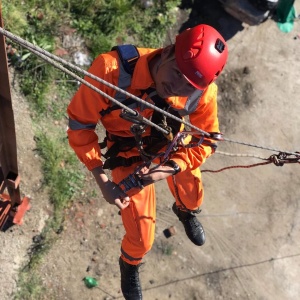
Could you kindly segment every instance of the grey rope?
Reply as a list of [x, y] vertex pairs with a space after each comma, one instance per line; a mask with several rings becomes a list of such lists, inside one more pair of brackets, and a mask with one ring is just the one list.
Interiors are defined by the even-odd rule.
[[[104, 97], [117, 104], [126, 110], [136, 116], [136, 111], [129, 108], [109, 95], [105, 93], [77, 75], [61, 65], [54, 61], [54, 56], [56, 61], [64, 62], [67, 65], [73, 66], [77, 69], [85, 73], [92, 75], [89, 73], [65, 61], [34, 45], [30, 43], [23, 40], [23, 44], [20, 42], [21, 45], [30, 50], [30, 51], [38, 56], [55, 67], [68, 74], [80, 82], [84, 84]], [[140, 120], [146, 124], [152, 126], [166, 134], [170, 133], [169, 132], [147, 119], [140, 115]], [[15, 41], [16, 41], [21, 38], [18, 38], [10, 33], [8, 37]], [[93, 75], [93, 77], [100, 80], [100, 78]], [[2, 29], [0, 26], [0, 31], [2, 34]], [[114, 88], [115, 86], [109, 84]], [[12, 39], [11, 35], [14, 36]], [[122, 91], [124, 90], [119, 89]]]
[[[91, 78], [119, 92], [120, 92], [142, 104], [147, 106], [152, 109], [157, 111], [189, 127], [194, 129], [203, 135], [207, 137], [211, 137], [210, 133], [206, 132], [199, 128], [186, 121], [171, 114], [159, 108], [152, 104], [147, 102], [140, 98], [116, 86], [80, 68], [75, 65], [68, 62], [54, 55], [39, 47], [32, 44], [4, 29], [0, 27], [0, 33], [24, 47], [62, 71], [68, 74], [80, 82], [84, 84], [92, 89], [104, 97], [117, 104], [126, 110], [136, 116], [136, 111], [129, 108], [118, 101], [92, 85], [80, 77], [69, 70], [59, 64], [55, 63], [58, 62]], [[243, 142], [238, 141], [223, 137], [221, 140], [242, 145], [278, 152], [284, 152], [291, 155], [295, 155], [299, 156], [299, 153], [283, 151], [274, 148], [262, 146], [255, 144]], [[154, 127], [158, 130], [168, 135], [168, 132], [159, 126], [144, 117], [140, 116], [141, 120], [146, 124], [150, 125]]]
[[[209, 137], [210, 134], [191, 124], [177, 117], [134, 95], [88, 72], [66, 61], [27, 41], [15, 35], [0, 27], [0, 33], [19, 44], [28, 49], [41, 58], [46, 61], [50, 63], [57, 68], [65, 72], [84, 84], [96, 91], [113, 102], [121, 106], [128, 111], [136, 115], [136, 111], [133, 110], [122, 104], [118, 101], [96, 88], [92, 88], [92, 85], [91, 85], [72, 72], [57, 64], [54, 61], [58, 62], [91, 78], [119, 92], [120, 92], [142, 104], [167, 116], [196, 130], [202, 134]], [[166, 134], [169, 133], [163, 129], [158, 129]], [[157, 125], [153, 126], [157, 128]]]
[[273, 151], [278, 152], [282, 152], [286, 153], [290, 155], [294, 155], [299, 156], [299, 153], [294, 152], [290, 152], [284, 151], [274, 148], [264, 146], [256, 145], [258, 144], [247, 143], [230, 139], [223, 137], [223, 141], [225, 141], [233, 143], [247, 146], [261, 149]]

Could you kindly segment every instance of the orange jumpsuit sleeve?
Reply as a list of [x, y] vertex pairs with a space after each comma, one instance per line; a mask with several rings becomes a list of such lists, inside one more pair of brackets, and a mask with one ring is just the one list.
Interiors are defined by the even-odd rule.
[[[70, 146], [72, 147], [81, 162], [83, 162], [89, 170], [102, 165], [101, 156], [101, 150], [98, 143], [98, 136], [95, 131], [96, 126], [100, 120], [100, 116], [99, 112], [109, 106], [109, 100], [108, 100], [95, 91], [83, 84], [82, 84], [72, 99], [67, 109], [71, 125], [71, 123], [76, 123], [77, 126], [69, 126], [67, 132]], [[118, 77], [118, 68], [112, 63], [110, 64], [104, 59], [103, 55], [99, 55], [94, 61], [88, 72], [93, 74], [114, 84], [114, 77]], [[85, 80], [104, 92], [113, 96], [115, 92], [97, 81], [89, 77], [85, 77]]]
[[[219, 124], [217, 114], [217, 91], [218, 89], [216, 84], [212, 82], [202, 95], [196, 110], [193, 113], [189, 115], [190, 123], [207, 132], [219, 132]], [[198, 147], [188, 148], [182, 148], [174, 154], [173, 154], [172, 158], [180, 167], [182, 171], [189, 169], [194, 169], [200, 166], [205, 162], [206, 158], [210, 156], [213, 152], [213, 147], [203, 144]], [[209, 141], [215, 143], [215, 142], [216, 141]]]

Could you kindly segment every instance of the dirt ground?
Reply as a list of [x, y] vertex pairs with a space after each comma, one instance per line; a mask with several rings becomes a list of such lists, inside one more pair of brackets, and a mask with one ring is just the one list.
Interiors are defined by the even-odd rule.
[[[200, 217], [207, 234], [207, 241], [203, 247], [197, 247], [189, 242], [180, 223], [171, 210], [173, 200], [164, 182], [157, 183], [157, 219], [156, 238], [153, 248], [145, 258], [141, 271], [141, 281], [145, 300], [194, 300], [237, 299], [278, 300], [298, 300], [300, 293], [300, 210], [299, 206], [300, 194], [299, 184], [300, 180], [299, 164], [287, 164], [281, 167], [271, 164], [250, 168], [235, 168], [216, 173], [203, 173], [205, 199]], [[218, 151], [235, 154], [235, 156], [216, 154], [202, 166], [201, 170], [214, 170], [233, 165], [249, 165], [263, 161], [242, 155], [254, 155], [266, 158], [277, 152], [238, 144], [236, 141], [287, 151], [300, 151], [299, 133], [300, 109], [299, 93], [300, 89], [300, 38], [295, 38], [300, 32], [300, 22], [296, 22], [292, 32], [285, 34], [278, 29], [275, 22], [271, 19], [257, 26], [248, 26], [244, 24], [233, 34], [229, 34], [228, 42], [230, 53], [228, 64], [218, 83], [219, 87], [219, 114], [222, 132], [231, 142], [219, 142]], [[43, 299], [68, 300], [122, 299], [119, 284], [120, 278], [118, 264], [121, 240], [124, 233], [120, 217], [116, 208], [107, 204], [99, 194], [93, 199], [77, 201], [67, 213], [66, 223], [58, 241], [44, 259], [40, 267], [40, 276], [47, 291]], [[0, 299], [11, 300], [15, 291], [19, 271], [28, 259], [27, 253], [34, 237], [40, 233], [50, 213], [47, 192], [41, 188], [42, 177], [39, 158], [34, 151], [33, 130], [27, 105], [12, 81], [12, 94], [14, 103], [22, 193], [31, 198], [32, 209], [26, 214], [23, 225], [13, 227], [5, 233], [1, 232], [0, 253], [1, 268], [0, 273]], [[99, 287], [87, 289], [82, 280], [86, 275], [98, 279]], [[163, 230], [174, 225], [177, 233], [168, 239], [164, 236]], [[218, 19], [225, 29], [232, 29], [229, 16]], [[86, 183], [86, 189], [97, 189], [90, 175]], [[296, 1], [295, 7], [300, 11], [300, 2]]]

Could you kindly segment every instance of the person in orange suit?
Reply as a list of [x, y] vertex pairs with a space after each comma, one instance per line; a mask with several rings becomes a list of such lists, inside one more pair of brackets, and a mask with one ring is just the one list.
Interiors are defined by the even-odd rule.
[[[132, 126], [134, 122], [124, 117], [124, 110], [85, 85], [81, 85], [68, 106], [69, 124], [68, 133], [69, 143], [82, 163], [91, 171], [106, 201], [120, 209], [123, 224], [126, 232], [122, 241], [119, 261], [121, 276], [121, 289], [126, 300], [142, 299], [142, 292], [138, 270], [144, 256], [151, 248], [154, 241], [156, 214], [155, 182], [165, 179], [171, 192], [175, 199], [172, 209], [182, 223], [189, 239], [198, 247], [205, 243], [205, 233], [202, 225], [195, 215], [203, 200], [203, 191], [200, 167], [215, 150], [216, 144], [213, 139], [205, 138], [202, 144], [197, 144], [192, 147], [178, 147], [178, 151], [172, 151], [168, 160], [152, 169], [145, 165], [137, 171], [144, 188], [134, 188], [125, 192], [119, 183], [131, 174], [134, 174], [142, 162], [140, 149], [135, 144], [125, 147], [133, 138]], [[123, 56], [116, 50], [99, 55], [93, 62], [88, 72], [177, 116], [189, 116], [190, 123], [206, 132], [220, 132], [217, 114], [217, 86], [214, 82], [225, 66], [228, 55], [228, 48], [222, 36], [211, 26], [201, 24], [177, 34], [175, 43], [160, 49], [136, 48], [137, 56], [124, 62]], [[154, 109], [137, 103], [123, 94], [87, 76], [87, 81], [110, 96], [134, 109], [145, 118], [154, 120]], [[106, 129], [107, 137], [108, 159], [104, 161], [101, 157], [101, 149], [95, 129], [99, 122]], [[154, 133], [150, 126], [145, 126], [142, 134], [143, 142]], [[105, 172], [106, 167], [111, 170], [112, 180], [110, 180]], [[164, 151], [165, 147], [154, 150], [158, 153]], [[144, 142], [153, 153], [153, 146]], [[177, 128], [177, 132], [183, 130], [182, 125]]]

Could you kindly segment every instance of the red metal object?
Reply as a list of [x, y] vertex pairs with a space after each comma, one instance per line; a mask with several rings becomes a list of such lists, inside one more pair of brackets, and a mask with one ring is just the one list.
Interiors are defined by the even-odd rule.
[[[20, 179], [18, 174], [17, 151], [14, 117], [12, 105], [10, 88], [5, 40], [4, 36], [0, 33], [0, 229], [2, 231], [8, 220], [9, 221], [14, 224], [21, 224], [25, 213], [30, 208], [29, 199], [26, 197], [21, 200], [19, 187]], [[0, 26], [3, 27], [2, 13], [0, 5]], [[8, 194], [4, 193], [6, 189]]]

